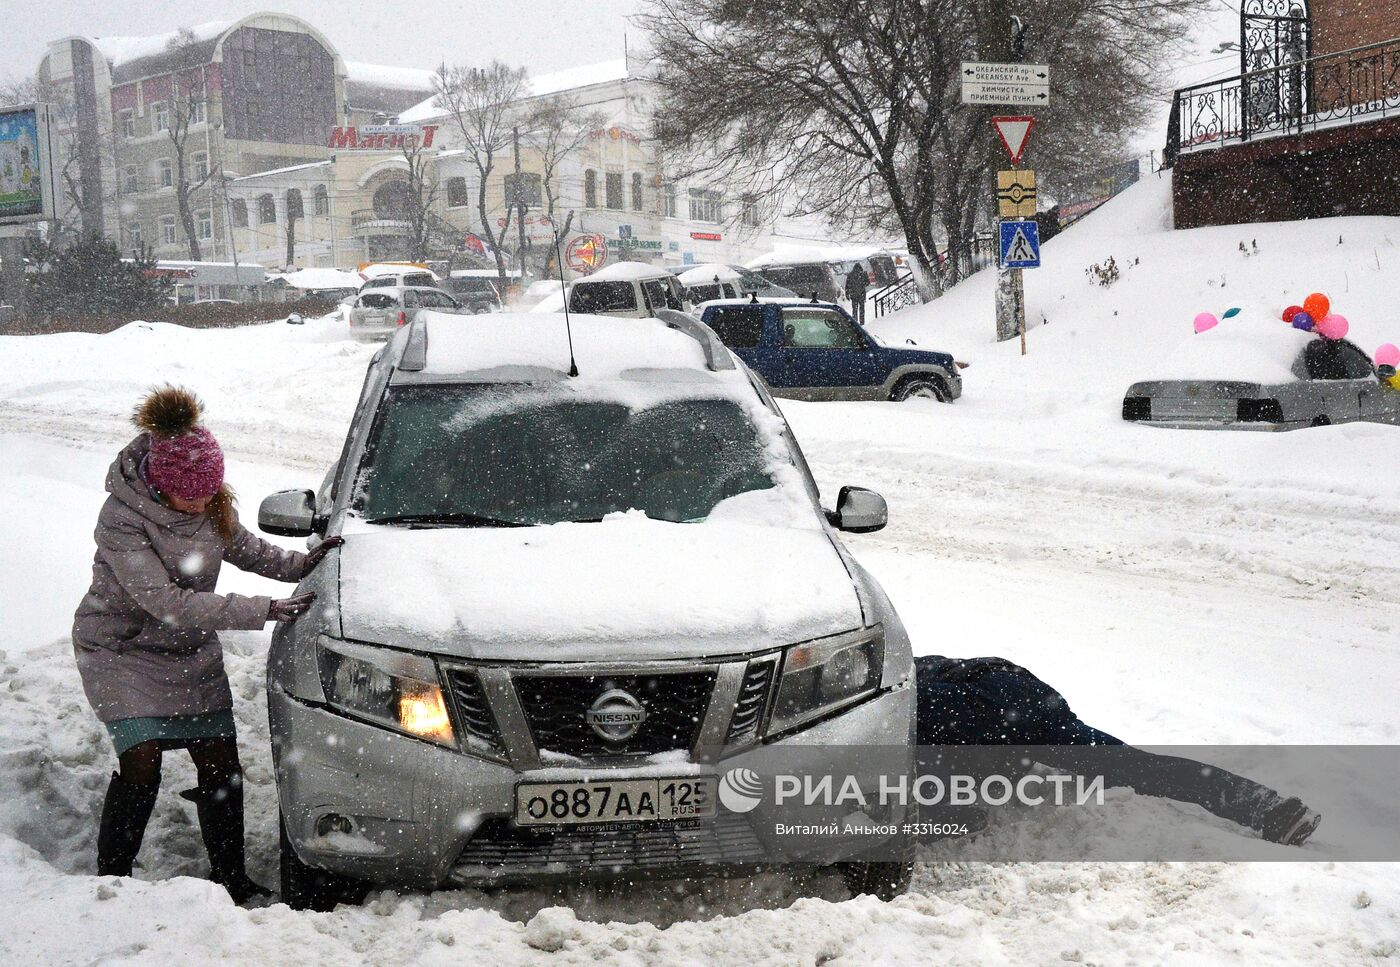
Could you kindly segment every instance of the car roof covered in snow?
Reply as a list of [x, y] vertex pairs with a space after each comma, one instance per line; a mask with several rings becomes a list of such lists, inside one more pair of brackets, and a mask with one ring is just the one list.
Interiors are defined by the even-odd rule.
[[1296, 329], [1267, 313], [1246, 311], [1237, 316], [1222, 320], [1215, 327], [1200, 333], [1192, 333], [1189, 319], [1178, 323], [1185, 333], [1181, 342], [1173, 351], [1145, 366], [1138, 380], [1147, 381], [1236, 381], [1264, 384], [1294, 383], [1300, 378], [1293, 367], [1305, 347], [1319, 336]]
[[747, 297], [709, 300], [694, 306], [697, 313], [710, 306], [729, 306], [759, 304], [772, 304], [796, 307], [841, 308], [834, 303], [823, 301], [813, 301], [809, 298], [795, 297], [756, 297]]
[[736, 270], [728, 265], [720, 263], [708, 263], [689, 268], [676, 277], [684, 286], [712, 284], [717, 276], [720, 282], [742, 281], [743, 276]]
[[[550, 382], [569, 379], [569, 334], [563, 316], [526, 313], [496, 313], [478, 316], [464, 316], [422, 311], [410, 331], [397, 337], [406, 343], [394, 382]], [[654, 318], [637, 319], [571, 314], [572, 341], [579, 382], [625, 381], [748, 385], [746, 380], [711, 332], [690, 319], [695, 331], [687, 332]], [[409, 369], [410, 343], [419, 331], [427, 341], [421, 369]], [[712, 367], [702, 336], [715, 343], [711, 351], [723, 353], [723, 368]]]
[[633, 261], [621, 261], [612, 264], [584, 278], [577, 280], [578, 283], [601, 281], [629, 281], [656, 278], [667, 278], [671, 275], [661, 266]]

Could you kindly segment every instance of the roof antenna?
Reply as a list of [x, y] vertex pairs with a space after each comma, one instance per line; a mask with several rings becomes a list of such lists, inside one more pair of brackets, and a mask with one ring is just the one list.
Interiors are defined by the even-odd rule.
[[570, 359], [570, 367], [568, 375], [572, 377], [577, 377], [579, 373], [575, 358], [572, 340], [571, 327], [568, 303], [569, 297], [563, 274], [563, 264], [558, 231], [556, 229], [553, 233], [554, 244], [564, 305], [564, 312]]

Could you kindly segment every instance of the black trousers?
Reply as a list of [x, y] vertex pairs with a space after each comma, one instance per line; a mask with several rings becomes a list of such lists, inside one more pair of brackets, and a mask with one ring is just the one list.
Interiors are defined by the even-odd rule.
[[[1035, 746], [1037, 762], [1077, 775], [1103, 775], [1107, 787], [1129, 787], [1139, 794], [1197, 804], [1214, 814], [1243, 825], [1257, 827], [1261, 814], [1280, 799], [1275, 791], [1233, 773], [1186, 758], [1156, 754], [1137, 749], [1079, 719], [1057, 691], [1025, 669], [1001, 658], [955, 660], [934, 656], [915, 658], [917, 686], [917, 740], [920, 747], [959, 746]], [[945, 752], [936, 762], [929, 759], [936, 751], [921, 752], [920, 772], [953, 772], [970, 765], [986, 770], [991, 763], [985, 754], [963, 759]], [[1017, 763], [1001, 762], [996, 765], [1013, 770]]]

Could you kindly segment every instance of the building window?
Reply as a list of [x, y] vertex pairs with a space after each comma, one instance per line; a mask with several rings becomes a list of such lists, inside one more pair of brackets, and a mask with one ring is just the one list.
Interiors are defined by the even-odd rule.
[[325, 185], [316, 185], [313, 190], [313, 214], [317, 216], [325, 216], [329, 215], [329, 207], [328, 190]]
[[132, 250], [141, 251], [144, 247], [144, 243], [142, 227], [139, 223], [133, 223], [128, 228], [128, 236]]
[[270, 194], [263, 194], [258, 199], [258, 218], [259, 224], [267, 224], [276, 222], [276, 215], [274, 197]]
[[199, 124], [206, 123], [207, 119], [207, 103], [202, 94], [203, 93], [191, 93], [191, 97], [189, 114], [190, 114], [190, 124]]
[[232, 201], [232, 221], [234, 226], [242, 228], [248, 226], [248, 214], [246, 202], [241, 199], [236, 199]]
[[167, 245], [172, 245], [176, 243], [176, 224], [174, 216], [163, 216], [160, 220], [162, 242]]
[[759, 202], [757, 196], [750, 194], [744, 194], [741, 199], [741, 222], [744, 226], [753, 227], [760, 227], [762, 223]]
[[123, 186], [123, 191], [127, 193], [137, 193], [140, 189], [139, 169], [136, 165], [126, 166], [124, 171]]
[[623, 189], [623, 175], [619, 172], [607, 172], [605, 178], [605, 204], [608, 209], [620, 210], [624, 208]]
[[716, 223], [721, 222], [721, 196], [718, 191], [691, 189], [689, 193], [689, 219], [696, 221]]
[[633, 173], [631, 177], [631, 207], [633, 211], [642, 211], [643, 207], [643, 182], [641, 173]]
[[134, 112], [130, 110], [124, 110], [119, 113], [119, 130], [122, 137], [127, 139], [134, 138], [136, 133]]
[[663, 213], [666, 218], [674, 218], [678, 217], [678, 204], [677, 189], [674, 183], [669, 182], [664, 184], [662, 189], [663, 199]]
[[207, 179], [209, 174], [208, 161], [208, 155], [204, 152], [197, 152], [192, 155], [192, 178], [196, 183], [201, 182]]
[[597, 172], [592, 169], [586, 169], [584, 173], [584, 207], [589, 208], [597, 208]]
[[173, 168], [171, 160], [167, 158], [157, 159], [156, 165], [157, 167], [157, 183], [160, 188], [168, 188], [173, 186]]
[[446, 184], [447, 194], [447, 205], [452, 208], [465, 207], [469, 204], [467, 187], [465, 178], [460, 176], [448, 177]]
[[170, 116], [168, 103], [164, 101], [159, 101], [151, 103], [152, 127], [154, 132], [168, 131], [170, 127]]
[[207, 240], [212, 239], [213, 233], [212, 211], [205, 210], [197, 213], [196, 218], [198, 237], [203, 240]]

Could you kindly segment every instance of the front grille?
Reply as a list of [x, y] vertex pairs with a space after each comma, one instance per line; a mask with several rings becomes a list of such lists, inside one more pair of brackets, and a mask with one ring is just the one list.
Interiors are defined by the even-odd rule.
[[727, 740], [729, 744], [744, 743], [755, 739], [761, 726], [776, 666], [776, 657], [750, 662], [743, 679], [731, 721]]
[[672, 868], [704, 866], [752, 866], [763, 862], [764, 850], [745, 818], [728, 814], [709, 821], [690, 823], [639, 823], [600, 828], [562, 828], [549, 830], [515, 827], [507, 818], [496, 818], [485, 823], [463, 850], [449, 877], [459, 882], [484, 879], [508, 879], [557, 873], [571, 875], [604, 874], [619, 875], [635, 872], [663, 872]]
[[458, 669], [447, 670], [449, 688], [457, 710], [458, 721], [463, 731], [464, 746], [467, 750], [501, 758], [505, 757], [504, 746], [479, 678], [474, 672]]
[[[517, 694], [537, 747], [542, 753], [549, 752], [575, 757], [640, 756], [678, 750], [689, 751], [693, 746], [710, 697], [715, 675], [714, 670], [690, 672], [630, 675], [517, 675], [514, 679]], [[604, 740], [586, 720], [586, 712], [602, 695], [618, 688], [637, 700], [646, 714], [633, 736], [617, 741]]]

